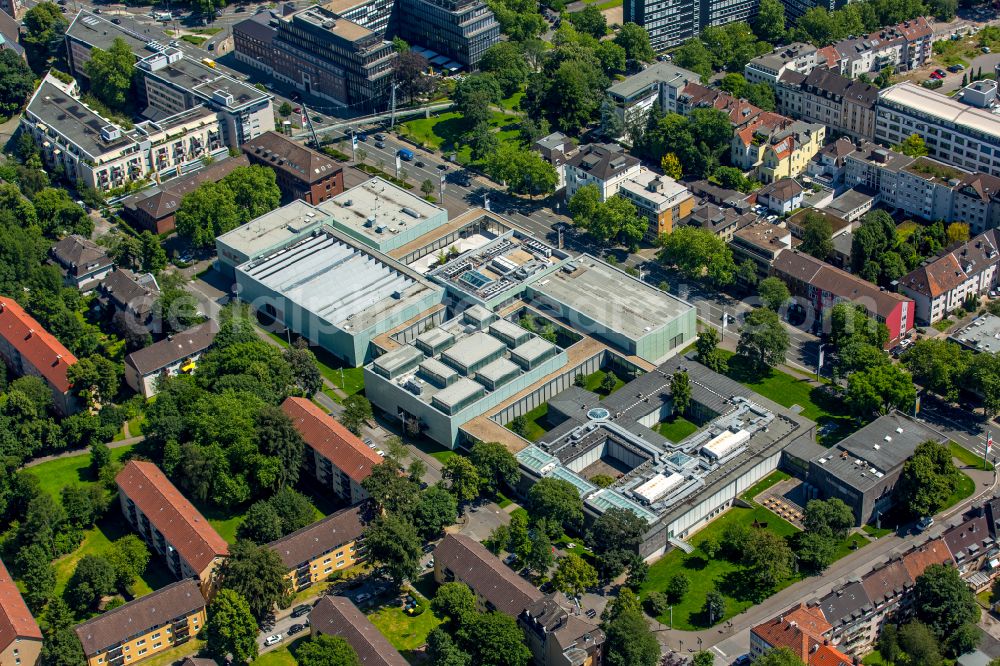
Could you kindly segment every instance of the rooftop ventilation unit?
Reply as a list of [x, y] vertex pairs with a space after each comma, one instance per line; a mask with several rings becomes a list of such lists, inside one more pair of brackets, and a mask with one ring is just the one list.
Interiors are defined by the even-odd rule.
[[120, 128], [112, 124], [110, 124], [101, 128], [100, 133], [102, 140], [110, 142], [121, 138], [122, 132]]

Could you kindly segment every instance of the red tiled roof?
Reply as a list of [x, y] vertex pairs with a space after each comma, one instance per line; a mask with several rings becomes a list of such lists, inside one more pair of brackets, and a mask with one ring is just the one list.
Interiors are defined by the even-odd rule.
[[0, 650], [4, 650], [17, 639], [29, 639], [42, 640], [42, 635], [40, 630], [4, 564], [0, 560]]
[[817, 651], [810, 656], [808, 662], [809, 666], [850, 666], [854, 663], [852, 659], [835, 648], [828, 645], [821, 645]]
[[817, 645], [822, 644], [824, 634], [833, 628], [818, 607], [809, 607], [801, 603], [784, 613], [752, 628], [753, 632], [773, 648], [786, 647], [795, 652], [798, 657], [804, 661]]
[[116, 478], [117, 485], [147, 517], [151, 523], [190, 566], [198, 572], [203, 572], [214, 559], [228, 555], [228, 545], [203, 516], [180, 492], [154, 463], [133, 460], [126, 464]]
[[937, 538], [919, 547], [908, 552], [902, 556], [903, 563], [910, 577], [915, 580], [932, 564], [944, 564], [953, 562], [951, 555], [943, 539]]
[[76, 357], [48, 332], [15, 301], [9, 298], [0, 297], [0, 336], [18, 351], [20, 355], [38, 371], [48, 383], [62, 393], [66, 393], [71, 387], [67, 374], [68, 367], [78, 362]]
[[933, 31], [929, 23], [925, 17], [919, 17], [899, 24], [895, 27], [903, 36], [908, 41], [912, 41], [931, 36]]
[[763, 112], [749, 125], [740, 130], [737, 134], [744, 146], [748, 146], [752, 141], [754, 136], [758, 131], [769, 135], [776, 130], [783, 129], [792, 124], [792, 120], [782, 115], [771, 112]]
[[342, 425], [308, 399], [296, 397], [288, 397], [282, 405], [282, 409], [291, 420], [307, 445], [349, 476], [355, 482], [359, 483], [369, 476], [374, 466], [382, 462], [382, 458]]
[[817, 60], [824, 59], [826, 67], [833, 69], [835, 68], [840, 59], [840, 55], [835, 46], [831, 45], [817, 50]]

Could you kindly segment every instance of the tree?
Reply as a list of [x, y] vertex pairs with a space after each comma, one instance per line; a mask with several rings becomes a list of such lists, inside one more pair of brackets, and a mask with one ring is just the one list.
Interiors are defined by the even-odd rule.
[[299, 645], [295, 651], [295, 658], [299, 666], [360, 666], [360, 662], [356, 653], [343, 637], [337, 636], [332, 636], [324, 634], [316, 634], [306, 641]]
[[33, 74], [25, 62], [12, 49], [5, 49], [0, 52], [0, 114], [6, 117], [10, 117], [19, 112], [34, 89], [34, 78]]
[[583, 504], [579, 494], [575, 487], [566, 480], [552, 478], [543, 478], [532, 486], [527, 497], [527, 511], [534, 521], [546, 520], [549, 526], [554, 532], [553, 536], [560, 536], [566, 527], [577, 527], [582, 524], [583, 516]]
[[86, 663], [81, 643], [74, 630], [75, 620], [69, 607], [62, 598], [56, 597], [48, 605], [41, 623], [43, 631], [42, 663], [48, 666], [79, 666]]
[[284, 357], [296, 379], [296, 383], [300, 386], [307, 396], [313, 396], [323, 388], [323, 379], [317, 364], [316, 357], [301, 337], [294, 345], [285, 350]]
[[912, 157], [920, 157], [925, 156], [929, 153], [924, 140], [919, 134], [913, 133], [905, 139], [900, 144], [893, 146], [893, 149], [906, 155]]
[[646, 521], [628, 509], [618, 508], [612, 508], [601, 514], [593, 523], [587, 534], [587, 543], [597, 555], [617, 550], [637, 550], [648, 527]]
[[140, 257], [140, 261], [142, 270], [150, 272], [158, 272], [164, 269], [167, 264], [167, 255], [157, 236], [148, 231], [144, 231], [139, 235]]
[[242, 214], [235, 202], [230, 189], [223, 183], [206, 182], [183, 197], [175, 215], [177, 232], [181, 236], [189, 240], [195, 247], [206, 248], [214, 246], [215, 238], [239, 226]]
[[365, 532], [365, 546], [369, 560], [379, 572], [388, 577], [397, 588], [407, 579], [413, 579], [420, 572], [421, 543], [414, 526], [392, 514], [376, 518]]
[[931, 564], [916, 580], [914, 591], [913, 606], [917, 619], [926, 624], [932, 629], [940, 641], [946, 642], [959, 631], [963, 625], [978, 622], [980, 618], [980, 610], [973, 593], [966, 582], [962, 579], [959, 571], [956, 567], [937, 564]]
[[252, 504], [247, 511], [243, 520], [240, 524], [237, 533], [239, 538], [248, 540], [258, 544], [265, 544], [278, 539], [284, 535], [281, 518], [272, 504], [264, 499]]
[[281, 191], [277, 184], [275, 172], [272, 168], [259, 165], [238, 167], [223, 178], [222, 183], [231, 192], [231, 196], [239, 212], [239, 223], [243, 224], [275, 209], [280, 205]]
[[674, 62], [679, 66], [699, 74], [702, 80], [708, 80], [712, 75], [712, 55], [701, 40], [695, 37], [684, 42], [674, 53]]
[[464, 648], [472, 654], [472, 663], [485, 666], [526, 666], [531, 660], [531, 652], [525, 644], [523, 634], [514, 617], [497, 611], [472, 615], [459, 632], [459, 639]]
[[786, 541], [769, 530], [752, 530], [750, 543], [742, 558], [742, 562], [747, 568], [747, 572], [756, 583], [754, 592], [766, 596], [766, 592], [791, 575], [794, 562], [794, 555]]
[[758, 285], [758, 295], [763, 305], [773, 311], [778, 312], [791, 298], [790, 292], [785, 284], [781, 279], [772, 276], [764, 279]]
[[969, 226], [967, 223], [953, 222], [946, 227], [947, 245], [949, 246], [955, 243], [966, 242], [969, 240], [970, 236]]
[[692, 226], [684, 226], [674, 229], [672, 233], [660, 238], [662, 248], [661, 257], [664, 262], [676, 266], [689, 279], [706, 279], [721, 287], [734, 281], [735, 265], [730, 249], [723, 240], [710, 231]]
[[456, 86], [453, 96], [455, 107], [462, 115], [466, 127], [470, 129], [480, 125], [488, 125], [491, 115], [490, 107], [500, 102], [502, 95], [498, 81], [492, 74], [480, 73], [464, 77]]
[[716, 590], [712, 590], [707, 593], [702, 612], [708, 622], [710, 627], [720, 621], [724, 617], [726, 606], [724, 597]]
[[95, 354], [79, 360], [67, 369], [67, 378], [71, 383], [79, 396], [89, 401], [93, 406], [110, 400], [116, 395], [120, 381], [119, 368], [117, 363], [101, 355]]
[[770, 650], [754, 661], [755, 666], [801, 666], [803, 663], [791, 649], [786, 647], [781, 647], [776, 649]]
[[691, 401], [691, 390], [690, 379], [686, 371], [673, 372], [671, 379], [670, 391], [674, 416], [682, 416], [686, 413]]
[[635, 204], [621, 196], [615, 195], [598, 205], [592, 216], [588, 225], [588, 231], [603, 244], [614, 239], [631, 248], [637, 248], [639, 242], [645, 234], [648, 224], [645, 219], [639, 216]]
[[891, 364], [882, 364], [853, 372], [848, 379], [848, 387], [845, 401], [853, 413], [861, 418], [876, 414], [886, 414], [895, 409], [909, 409], [914, 403], [916, 395], [912, 377], [899, 367]]
[[114, 541], [105, 555], [115, 571], [115, 586], [121, 591], [129, 591], [134, 582], [145, 573], [150, 557], [150, 551], [144, 542], [137, 536], [133, 534], [128, 534]]
[[502, 143], [486, 160], [485, 169], [489, 176], [499, 182], [506, 183], [509, 191], [516, 194], [526, 194], [532, 196], [552, 194], [559, 179], [554, 166], [542, 158], [539, 153], [517, 145], [512, 142]]
[[449, 482], [449, 489], [460, 503], [470, 502], [478, 496], [481, 481], [475, 466], [469, 459], [463, 456], [452, 456], [442, 467], [442, 477]]
[[821, 572], [835, 560], [838, 543], [832, 537], [813, 532], [804, 531], [796, 534], [794, 538], [795, 548], [795, 553], [802, 567], [813, 572]]
[[652, 62], [656, 55], [650, 45], [648, 32], [640, 26], [631, 22], [623, 25], [614, 39], [614, 43], [622, 47], [625, 51], [628, 60], [644, 62]]
[[833, 253], [832, 227], [824, 215], [810, 211], [805, 214], [802, 222], [803, 230], [803, 241], [799, 248], [802, 251], [821, 260], [825, 260]]
[[424, 93], [433, 88], [433, 80], [425, 74], [428, 68], [428, 61], [426, 57], [412, 50], [407, 50], [398, 54], [393, 69], [394, 77], [402, 94], [412, 102], [416, 95]]
[[752, 25], [757, 38], [765, 42], [776, 43], [783, 41], [785, 34], [785, 18], [784, 5], [778, 0], [761, 0], [757, 15], [754, 20]]
[[378, 509], [394, 515], [405, 516], [411, 515], [418, 503], [420, 496], [420, 486], [411, 479], [401, 474], [402, 470], [398, 462], [392, 458], [385, 458], [382, 462], [374, 466], [370, 475], [362, 481], [362, 486], [378, 505]]
[[670, 602], [675, 603], [680, 603], [689, 591], [690, 587], [690, 579], [685, 573], [681, 572], [671, 577], [666, 586], [665, 593]]
[[855, 518], [851, 508], [838, 498], [831, 498], [827, 500], [812, 499], [808, 501], [805, 508], [803, 523], [806, 531], [838, 539], [846, 538], [849, 531], [855, 524]]
[[431, 608], [438, 617], [447, 618], [450, 628], [455, 629], [467, 623], [468, 618], [472, 617], [476, 612], [477, 601], [475, 595], [466, 584], [459, 582], [446, 582], [439, 587], [431, 603]]
[[649, 614], [654, 617], [658, 617], [665, 614], [669, 611], [671, 604], [666, 594], [662, 592], [655, 591], [648, 594], [645, 600], [645, 606]]
[[702, 650], [693, 654], [692, 666], [714, 666], [715, 660], [713, 653], [706, 650]]
[[115, 591], [116, 574], [113, 566], [106, 558], [95, 555], [85, 555], [78, 563], [67, 584], [66, 591], [66, 598], [74, 609], [79, 613], [84, 613], [91, 610], [96, 609], [102, 597]]
[[602, 38], [607, 32], [608, 28], [607, 21], [602, 11], [595, 5], [588, 5], [583, 10], [567, 15], [570, 21], [576, 29], [582, 33], [588, 34], [598, 39]]
[[904, 463], [902, 472], [895, 488], [897, 504], [914, 517], [932, 516], [942, 507], [957, 485], [961, 474], [953, 464], [949, 448], [934, 441], [927, 441], [917, 446], [912, 456]]
[[279, 406], [265, 405], [260, 408], [256, 416], [255, 429], [257, 448], [261, 453], [272, 458], [275, 464], [270, 466], [267, 474], [258, 473], [257, 478], [261, 485], [269, 490], [276, 490], [290, 486], [298, 480], [305, 447], [305, 443], [292, 421]]
[[676, 154], [672, 153], [666, 153], [661, 160], [661, 167], [665, 175], [676, 180], [682, 179], [683, 174], [681, 164]]
[[621, 613], [607, 625], [605, 646], [606, 652], [606, 663], [610, 666], [655, 666], [660, 658], [661, 649], [657, 640], [648, 626], [644, 617], [640, 612], [630, 610]]
[[529, 570], [541, 575], [547, 573], [552, 564], [554, 559], [552, 543], [547, 532], [548, 528], [547, 521], [543, 520], [537, 522], [529, 537], [529, 546], [521, 556], [521, 563]]
[[360, 437], [361, 431], [361, 427], [373, 419], [373, 414], [371, 403], [363, 396], [356, 394], [346, 397], [343, 402], [344, 410], [339, 419], [341, 423], [351, 432]]
[[55, 571], [49, 558], [42, 547], [36, 544], [32, 544], [20, 550], [17, 555], [15, 561], [20, 580], [24, 583], [24, 599], [31, 611], [37, 615], [54, 596], [56, 581]]
[[479, 61], [478, 66], [480, 71], [490, 73], [495, 77], [504, 97], [509, 97], [517, 92], [525, 82], [530, 72], [530, 67], [519, 45], [513, 42], [502, 41], [493, 45], [484, 52]]
[[276, 551], [241, 539], [229, 548], [229, 555], [220, 568], [220, 577], [223, 588], [233, 591], [245, 600], [254, 618], [261, 620], [271, 611], [285, 593], [287, 584], [284, 577], [287, 570]]
[[770, 309], [758, 308], [748, 314], [740, 331], [740, 337], [737, 347], [737, 354], [745, 359], [759, 372], [767, 371], [785, 361], [785, 354], [789, 344], [789, 336], [777, 313]]
[[598, 578], [596, 570], [578, 555], [571, 553], [558, 560], [556, 570], [552, 577], [553, 586], [558, 590], [572, 597], [580, 597], [586, 590], [596, 587], [598, 583]]
[[498, 492], [501, 485], [513, 485], [519, 479], [519, 466], [517, 460], [507, 447], [498, 442], [476, 442], [470, 452], [470, 458], [477, 471], [483, 490], [492, 496]]
[[695, 345], [698, 356], [698, 361], [710, 369], [716, 372], [724, 372], [727, 364], [725, 359], [718, 349], [718, 345], [720, 338], [718, 331], [712, 327], [705, 327], [698, 335]]
[[[753, 187], [749, 179], [744, 175], [740, 169], [733, 167], [719, 166], [715, 171], [714, 176], [724, 188], [733, 189], [743, 192], [747, 192], [751, 191]], [[729, 76], [741, 76], [736, 73]]]
[[74, 527], [80, 529], [89, 529], [102, 516], [107, 509], [109, 502], [105, 488], [99, 485], [89, 485], [72, 484], [63, 487], [60, 492], [63, 507], [66, 512], [67, 522]]
[[124, 109], [128, 101], [135, 70], [135, 57], [127, 42], [120, 37], [116, 37], [107, 51], [96, 47], [91, 49], [89, 60], [85, 63], [84, 68], [89, 79], [92, 92], [100, 101], [112, 110], [120, 111]]
[[439, 537], [445, 527], [454, 524], [457, 519], [458, 511], [457, 501], [453, 495], [439, 485], [435, 485], [424, 490], [414, 512], [413, 519], [413, 524], [421, 538], [426, 541], [430, 541]]
[[458, 646], [450, 635], [439, 626], [428, 635], [426, 652], [429, 663], [435, 666], [470, 666], [472, 656]]
[[572, 219], [575, 224], [583, 228], [587, 228], [602, 203], [600, 189], [595, 185], [591, 184], [587, 184], [577, 190], [570, 199], [568, 203], [568, 208]]
[[900, 360], [913, 376], [913, 380], [925, 388], [951, 401], [957, 400], [960, 389], [973, 364], [973, 353], [946, 339], [930, 338], [918, 341], [903, 353]]
[[225, 662], [227, 655], [232, 655], [235, 663], [245, 664], [255, 660], [258, 654], [257, 639], [259, 628], [247, 600], [234, 590], [223, 588], [215, 595], [208, 608], [206, 627], [208, 651], [220, 662]]
[[56, 57], [63, 44], [65, 30], [68, 26], [68, 21], [56, 3], [45, 1], [32, 6], [25, 14], [22, 21], [25, 31], [22, 37], [22, 41], [25, 46], [29, 62], [36, 73], [43, 73], [46, 69], [51, 58]]
[[869, 317], [863, 305], [847, 302], [841, 302], [832, 307], [830, 324], [831, 328], [830, 341], [838, 350], [846, 345], [855, 338], [880, 349], [887, 344], [889, 336], [888, 330], [886, 326]]
[[494, 13], [500, 25], [502, 33], [507, 35], [513, 40], [519, 42], [526, 42], [538, 36], [545, 30], [547, 25], [544, 19], [538, 11], [538, 3], [530, 0], [492, 0], [487, 4]]
[[917, 620], [912, 620], [901, 627], [898, 634], [899, 640], [899, 646], [907, 658], [906, 663], [917, 664], [924, 666], [940, 666], [943, 662], [939, 648], [939, 641], [928, 626]]
[[36, 193], [32, 200], [37, 216], [38, 222], [43, 232], [50, 237], [60, 236], [69, 233], [75, 233], [85, 236], [89, 236], [93, 230], [93, 222], [81, 207], [74, 202], [66, 190], [49, 187], [45, 187]]

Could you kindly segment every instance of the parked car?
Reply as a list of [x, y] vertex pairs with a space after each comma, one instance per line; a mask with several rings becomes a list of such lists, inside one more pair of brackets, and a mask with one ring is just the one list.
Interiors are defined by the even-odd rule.
[[294, 624], [289, 627], [287, 634], [291, 636], [301, 632], [305, 629], [305, 625], [301, 624]]
[[295, 607], [291, 613], [291, 617], [296, 618], [306, 615], [311, 611], [312, 607], [308, 604], [302, 604]]
[[942, 78], [943, 78], [947, 76], [947, 72], [940, 68], [935, 70], [935, 73], [939, 74]]
[[932, 517], [925, 516], [918, 521], [916, 526], [917, 532], [923, 532], [933, 525], [934, 521]]
[[962, 71], [963, 67], [960, 65], [956, 64], [951, 66], [947, 68], [949, 72], [956, 73]]
[[985, 46], [981, 48], [982, 53], [987, 54], [991, 53], [991, 48], [987, 46]]
[[282, 636], [281, 634], [275, 634], [270, 636], [265, 639], [265, 646], [271, 646], [276, 644], [281, 641]]
[[508, 556], [504, 558], [504, 563], [508, 565], [510, 565], [516, 561], [517, 559], [517, 555], [513, 553], [506, 555]]
[[355, 602], [358, 604], [362, 604], [371, 599], [371, 595], [368, 593], [359, 593], [355, 598]]

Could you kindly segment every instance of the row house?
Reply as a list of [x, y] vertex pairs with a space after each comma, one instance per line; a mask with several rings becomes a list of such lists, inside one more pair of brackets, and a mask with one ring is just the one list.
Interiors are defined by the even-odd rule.
[[875, 118], [875, 109], [878, 97], [878, 87], [853, 80], [825, 67], [816, 67], [807, 74], [791, 71], [785, 73], [775, 85], [775, 94], [778, 112], [806, 121], [823, 124], [832, 131], [859, 139], [870, 139], [874, 136]]
[[100, 615], [73, 628], [83, 649], [88, 666], [119, 666], [139, 662], [194, 640], [206, 624], [206, 601], [195, 578], [185, 578]]
[[877, 73], [888, 67], [892, 67], [898, 73], [922, 67], [932, 55], [932, 43], [933, 31], [926, 17], [920, 17], [892, 26], [888, 26], [866, 35], [845, 39], [826, 48], [831, 53], [823, 55], [827, 58], [827, 64], [852, 79], [866, 73]]
[[43, 638], [39, 627], [5, 565], [0, 560], [0, 664], [15, 666], [34, 666], [39, 662]]
[[267, 548], [275, 551], [288, 571], [286, 575], [291, 590], [296, 593], [324, 580], [360, 562], [364, 558], [361, 540], [365, 527], [362, 519], [364, 510], [361, 505], [341, 510], [321, 520], [268, 544]]
[[14, 374], [20, 376], [32, 375], [41, 378], [52, 392], [55, 409], [63, 415], [70, 415], [80, 407], [68, 375], [68, 368], [77, 363], [76, 357], [14, 300], [0, 297], [0, 355]]
[[325, 488], [333, 491], [336, 496], [352, 506], [368, 498], [368, 494], [360, 484], [371, 474], [374, 466], [381, 462], [383, 458], [332, 417], [306, 398], [290, 397], [282, 403], [282, 408], [304, 440], [306, 446], [304, 469]]
[[182, 374], [192, 373], [197, 367], [197, 363], [203, 353], [210, 348], [218, 331], [218, 325], [213, 319], [182, 331], [127, 355], [124, 364], [124, 377], [128, 386], [148, 400], [158, 393], [161, 379]]
[[228, 554], [228, 545], [203, 516], [180, 492], [154, 463], [132, 460], [127, 463], [116, 478], [121, 509], [127, 521], [166, 563], [171, 572], [179, 579], [197, 578], [202, 596], [207, 598], [214, 591], [217, 569]]
[[914, 305], [912, 299], [899, 294], [886, 291], [871, 283], [797, 250], [782, 251], [773, 262], [772, 274], [782, 279], [788, 286], [793, 295], [805, 299], [814, 310], [816, 322], [822, 320], [824, 314], [839, 302], [847, 301], [862, 305], [871, 317], [885, 324], [889, 330], [888, 349], [907, 335], [914, 328]]
[[1000, 262], [997, 231], [992, 229], [927, 261], [900, 279], [899, 286], [901, 292], [914, 300], [916, 321], [923, 325], [931, 325], [945, 318], [953, 311], [963, 306], [968, 298], [977, 298], [993, 289], [997, 283], [997, 267]]

